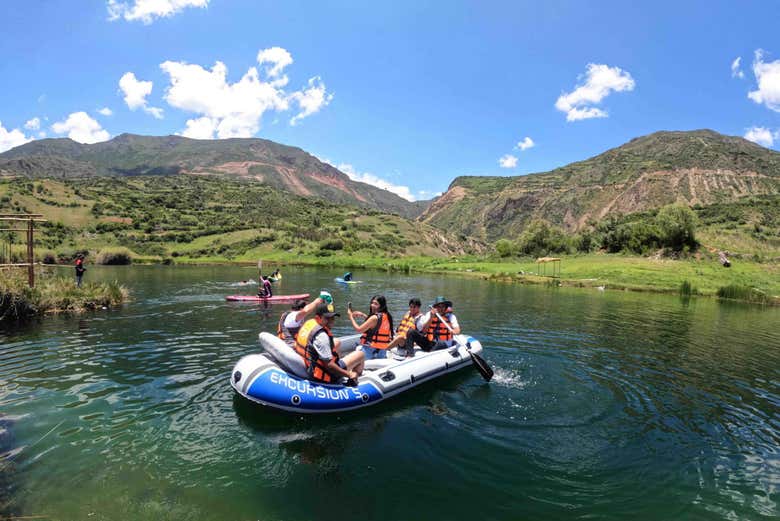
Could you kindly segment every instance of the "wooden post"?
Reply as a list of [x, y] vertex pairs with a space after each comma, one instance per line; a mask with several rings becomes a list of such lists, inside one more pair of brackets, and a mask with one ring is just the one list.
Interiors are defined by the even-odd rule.
[[33, 229], [34, 223], [32, 218], [28, 221], [27, 242], [28, 273], [28, 283], [30, 288], [33, 288], [35, 283], [34, 268], [33, 236]]

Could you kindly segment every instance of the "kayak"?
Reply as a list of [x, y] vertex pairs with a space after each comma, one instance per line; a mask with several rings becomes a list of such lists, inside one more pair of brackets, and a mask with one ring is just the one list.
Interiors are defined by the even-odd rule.
[[334, 279], [336, 280], [335, 281], [339, 283], [350, 284], [355, 284], [360, 283], [363, 281], [347, 280], [342, 279], [344, 278], [338, 277]]
[[[472, 367], [471, 353], [477, 356], [483, 350], [479, 341], [467, 335], [455, 335], [455, 345], [446, 349], [428, 352], [416, 348], [414, 357], [405, 358], [393, 348], [386, 359], [375, 359], [366, 361], [364, 371], [357, 381], [357, 386], [348, 386], [340, 384], [326, 384], [308, 380], [303, 360], [293, 349], [275, 335], [264, 332], [258, 336], [264, 352], [244, 356], [236, 364], [231, 373], [230, 382], [236, 393], [250, 401], [272, 408], [295, 413], [332, 413], [353, 410], [376, 404], [426, 382], [461, 369]], [[341, 355], [354, 350], [359, 343], [360, 335], [341, 337]]]
[[227, 301], [252, 302], [285, 302], [308, 298], [310, 294], [306, 293], [305, 294], [289, 295], [276, 295], [269, 297], [260, 297], [256, 295], [231, 295], [225, 297]]

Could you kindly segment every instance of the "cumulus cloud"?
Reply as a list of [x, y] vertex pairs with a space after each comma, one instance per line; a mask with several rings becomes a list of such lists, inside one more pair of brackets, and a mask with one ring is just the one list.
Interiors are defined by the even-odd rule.
[[172, 16], [189, 7], [198, 7], [203, 8], [207, 7], [209, 0], [133, 0], [133, 2], [114, 0], [107, 0], [107, 7], [110, 22], [123, 18], [127, 21], [140, 21], [145, 24], [151, 24], [156, 18], [168, 17]]
[[98, 113], [104, 116], [111, 116], [113, 113], [111, 109], [107, 107], [104, 107], [100, 109], [99, 108]]
[[780, 60], [776, 60], [772, 62], [764, 62], [764, 51], [760, 49], [755, 51], [755, 58], [753, 64], [753, 70], [758, 86], [757, 90], [749, 92], [748, 97], [758, 104], [764, 104], [767, 108], [780, 113]]
[[351, 180], [371, 185], [391, 192], [409, 201], [414, 201], [418, 199], [412, 193], [409, 187], [390, 183], [369, 172], [358, 172], [351, 164], [345, 163], [336, 164], [328, 159], [318, 157], [319, 160], [336, 168], [347, 175]]
[[[590, 63], [587, 67], [584, 77], [584, 83], [580, 83], [572, 92], [562, 94], [554, 104], [557, 109], [567, 114], [567, 121], [575, 121], [585, 119], [607, 117], [608, 113], [602, 109], [592, 106], [599, 103], [612, 92], [632, 91], [636, 85], [630, 74], [617, 67], [612, 67], [602, 64], [596, 64]], [[577, 80], [583, 80], [582, 75]]]
[[58, 134], [66, 134], [71, 139], [80, 143], [94, 143], [108, 140], [110, 136], [108, 132], [102, 128], [98, 122], [89, 116], [86, 112], [81, 111], [70, 114], [65, 121], [54, 123], [51, 129]]
[[498, 162], [501, 168], [513, 168], [517, 166], [518, 161], [518, 157], [508, 154], [506, 154], [500, 158]]
[[0, 152], [3, 152], [12, 148], [19, 146], [32, 140], [32, 138], [28, 137], [19, 129], [7, 130], [2, 126], [2, 121], [0, 121]]
[[132, 72], [127, 72], [119, 79], [119, 86], [124, 95], [124, 100], [130, 110], [136, 110], [140, 108], [154, 117], [158, 119], [162, 119], [162, 109], [148, 106], [146, 98], [152, 91], [153, 85], [153, 81], [139, 81]]
[[262, 78], [257, 67], [250, 67], [240, 80], [230, 84], [227, 79], [227, 66], [218, 60], [210, 70], [199, 65], [182, 62], [166, 61], [159, 66], [170, 77], [170, 84], [166, 89], [164, 100], [173, 107], [196, 114], [195, 118], [187, 120], [183, 136], [202, 139], [244, 137], [251, 137], [259, 131], [263, 114], [267, 112], [281, 112], [289, 110], [291, 105], [297, 105], [301, 111], [289, 122], [296, 125], [301, 119], [317, 112], [329, 103], [333, 95], [326, 92], [326, 87], [319, 77], [312, 78], [303, 90], [289, 93], [283, 89], [288, 79], [283, 73], [285, 67], [294, 61], [286, 50], [276, 47], [259, 51], [257, 59], [259, 65], [264, 66]]
[[34, 117], [26, 122], [24, 126], [24, 128], [28, 129], [29, 130], [36, 130], [40, 128], [40, 120], [38, 117]]
[[765, 147], [772, 147], [776, 139], [780, 139], [780, 131], [775, 131], [773, 133], [770, 129], [763, 127], [752, 127], [747, 129], [744, 138]]
[[533, 140], [529, 137], [525, 137], [524, 140], [521, 141], [517, 143], [516, 147], [522, 151], [524, 151], [531, 148], [535, 146], [535, 144]]
[[333, 98], [333, 94], [327, 94], [325, 85], [318, 76], [310, 79], [308, 83], [309, 87], [299, 92], [295, 92], [291, 94], [290, 99], [298, 104], [300, 112], [290, 120], [290, 125], [296, 125], [301, 119], [317, 112], [323, 107], [328, 105]]
[[731, 73], [732, 77], [736, 77], [741, 79], [744, 78], [744, 73], [741, 69], [741, 57], [737, 57], [731, 64]]

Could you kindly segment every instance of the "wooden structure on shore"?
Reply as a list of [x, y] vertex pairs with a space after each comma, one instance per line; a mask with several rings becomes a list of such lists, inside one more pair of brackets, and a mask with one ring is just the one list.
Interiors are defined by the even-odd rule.
[[0, 228], [0, 232], [26, 232], [26, 258], [27, 262], [21, 263], [13, 263], [13, 257], [11, 249], [11, 241], [7, 241], [7, 250], [4, 244], [2, 250], [3, 255], [0, 259], [0, 268], [13, 267], [27, 267], [28, 273], [28, 283], [30, 288], [34, 287], [35, 282], [34, 261], [34, 227], [36, 222], [46, 222], [42, 214], [32, 214], [28, 213], [20, 214], [4, 214], [0, 213], [0, 223], [5, 226]]
[[537, 269], [537, 275], [542, 276], [547, 276], [546, 271], [546, 267], [548, 263], [552, 263], [552, 272], [551, 277], [556, 277], [556, 267], [557, 269], [557, 276], [560, 277], [561, 258], [546, 257], [542, 257], [536, 259]]

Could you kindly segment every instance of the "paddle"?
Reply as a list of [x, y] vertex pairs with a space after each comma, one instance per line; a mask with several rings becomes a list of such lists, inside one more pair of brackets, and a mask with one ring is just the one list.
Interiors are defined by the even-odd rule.
[[[484, 379], [489, 382], [493, 376], [494, 372], [483, 358], [475, 353], [471, 352], [470, 345], [467, 343], [467, 350], [471, 358], [473, 364]], [[431, 305], [431, 310], [452, 334], [456, 334], [451, 327]]]

